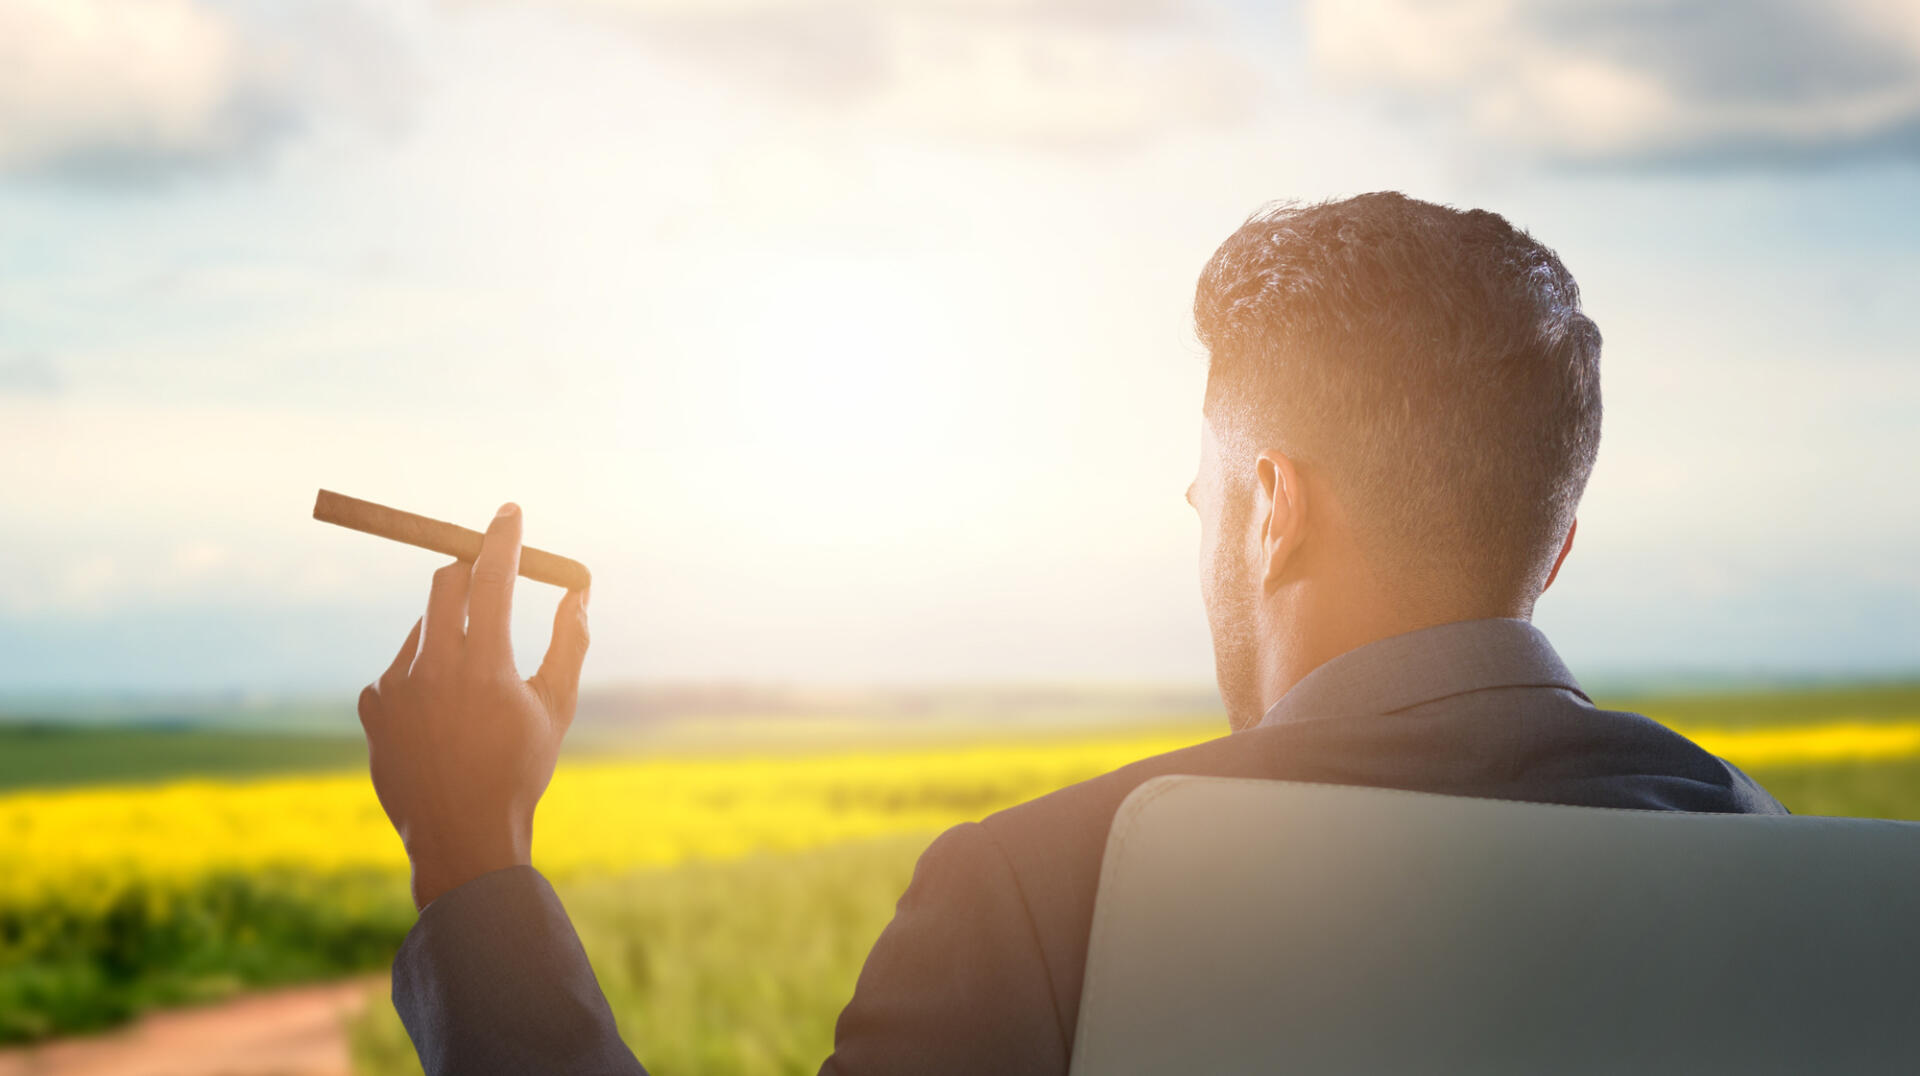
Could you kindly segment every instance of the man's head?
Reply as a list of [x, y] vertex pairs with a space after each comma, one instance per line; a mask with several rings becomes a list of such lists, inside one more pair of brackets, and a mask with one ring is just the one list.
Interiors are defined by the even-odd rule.
[[1195, 301], [1196, 328], [1210, 355], [1201, 469], [1191, 494], [1203, 520], [1202, 579], [1223, 694], [1236, 727], [1253, 722], [1280, 692], [1320, 661], [1384, 634], [1478, 616], [1528, 616], [1568, 547], [1575, 509], [1595, 459], [1600, 434], [1599, 331], [1580, 310], [1577, 284], [1553, 252], [1491, 212], [1458, 211], [1388, 192], [1317, 205], [1269, 207], [1249, 220], [1219, 248], [1201, 275]]

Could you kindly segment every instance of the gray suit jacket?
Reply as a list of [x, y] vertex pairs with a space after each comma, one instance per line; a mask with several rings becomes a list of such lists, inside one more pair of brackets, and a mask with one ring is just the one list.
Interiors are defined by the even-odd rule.
[[[1143, 761], [946, 832], [927, 849], [837, 1023], [835, 1049], [820, 1071], [845, 1076], [890, 1073], [1066, 1073], [1070, 1057], [1101, 857], [1115, 808], [1135, 786], [1156, 775], [1183, 774], [1311, 781], [1562, 804], [1712, 812], [1785, 813], [1776, 801], [1740, 771], [1644, 716], [1596, 708], [1540, 633], [1522, 620], [1477, 620], [1446, 625], [1375, 642], [1330, 661], [1302, 680], [1254, 728]], [[441, 897], [425, 910], [394, 963], [393, 999], [429, 1073], [643, 1073], [619, 1034], [560, 902], [536, 870], [518, 867], [481, 877]]]

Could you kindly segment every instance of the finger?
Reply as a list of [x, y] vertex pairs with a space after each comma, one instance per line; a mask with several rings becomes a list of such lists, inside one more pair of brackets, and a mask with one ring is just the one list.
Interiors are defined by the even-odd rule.
[[556, 608], [552, 638], [548, 651], [531, 682], [535, 690], [547, 704], [550, 715], [564, 729], [571, 723], [578, 695], [578, 684], [589, 644], [588, 591], [569, 591]]
[[405, 640], [380, 681], [384, 683], [398, 680], [406, 675], [417, 655], [424, 622], [424, 617], [416, 620]]
[[374, 725], [382, 715], [379, 693], [373, 685], [367, 685], [360, 694], [357, 707], [359, 718], [364, 730], [371, 732]]
[[510, 621], [513, 589], [519, 566], [522, 522], [518, 506], [510, 503], [503, 505], [487, 530], [480, 553], [474, 564], [468, 602], [468, 660], [482, 668], [500, 664], [511, 665]]
[[469, 599], [469, 566], [462, 562], [456, 561], [437, 570], [433, 576], [428, 606], [424, 621], [419, 649], [419, 661], [441, 668], [448, 668], [456, 664], [465, 647], [466, 633], [465, 628]]

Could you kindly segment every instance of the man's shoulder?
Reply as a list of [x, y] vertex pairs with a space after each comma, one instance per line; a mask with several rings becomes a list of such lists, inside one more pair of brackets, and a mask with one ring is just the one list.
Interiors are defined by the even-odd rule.
[[951, 842], [952, 848], [1005, 861], [1005, 882], [1017, 890], [1043, 954], [1064, 1027], [1071, 1028], [1077, 1013], [1085, 952], [1109, 829], [1120, 805], [1137, 786], [1161, 775], [1218, 776], [1416, 789], [1447, 794], [1579, 805], [1696, 811], [1776, 813], [1783, 810], [1755, 783], [1676, 734], [1640, 716], [1605, 711], [1536, 693], [1521, 714], [1516, 700], [1494, 700], [1471, 706], [1423, 707], [1364, 720], [1326, 719], [1262, 726], [1141, 760], [996, 813]]
[[1009, 854], [1035, 844], [1046, 846], [1049, 860], [1065, 845], [1083, 837], [1093, 839], [1096, 848], [1103, 846], [1110, 823], [1121, 802], [1139, 785], [1155, 777], [1170, 774], [1202, 776], [1264, 776], [1252, 762], [1257, 753], [1246, 750], [1261, 730], [1219, 737], [1143, 759], [989, 815], [983, 824]]
[[1123, 800], [1138, 786], [1157, 776], [1177, 775], [1325, 781], [1331, 783], [1369, 783], [1371, 778], [1354, 770], [1351, 759], [1371, 746], [1361, 723], [1339, 719], [1253, 727], [1143, 759], [992, 814], [983, 823], [1019, 870], [1027, 859], [1043, 862], [1049, 874], [1061, 870], [1060, 857], [1067, 848], [1092, 849], [1095, 873], [1112, 819]]
[[1253, 749], [1263, 729], [1218, 738], [1141, 760], [991, 815], [980, 825], [1009, 867], [1040, 945], [1063, 1024], [1070, 1031], [1077, 1015], [1087, 940], [1108, 831], [1119, 805], [1134, 788], [1155, 777], [1170, 774], [1206, 776], [1265, 776], [1258, 761], [1266, 753]]
[[837, 1027], [835, 1054], [822, 1073], [896, 1071], [1064, 1072], [1077, 1017], [1085, 953], [1107, 831], [1116, 808], [1132, 788], [1160, 773], [1220, 773], [1230, 766], [1225, 742], [1217, 740], [1144, 760], [943, 833], [924, 852], [890, 923], [867, 958], [858, 986]]

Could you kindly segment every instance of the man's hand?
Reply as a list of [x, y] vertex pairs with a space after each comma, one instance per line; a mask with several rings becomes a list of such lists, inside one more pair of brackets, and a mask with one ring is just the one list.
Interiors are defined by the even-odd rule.
[[415, 624], [388, 670], [359, 695], [359, 714], [368, 739], [374, 790], [412, 860], [412, 895], [421, 909], [447, 890], [490, 871], [529, 863], [534, 810], [551, 778], [560, 744], [575, 712], [579, 676], [588, 646], [587, 592], [570, 590], [558, 606], [549, 652], [532, 679], [522, 680], [515, 667], [509, 632], [512, 595], [519, 564], [522, 522], [517, 506], [504, 505], [488, 529], [480, 555], [470, 569], [459, 561], [435, 571], [425, 616]]

